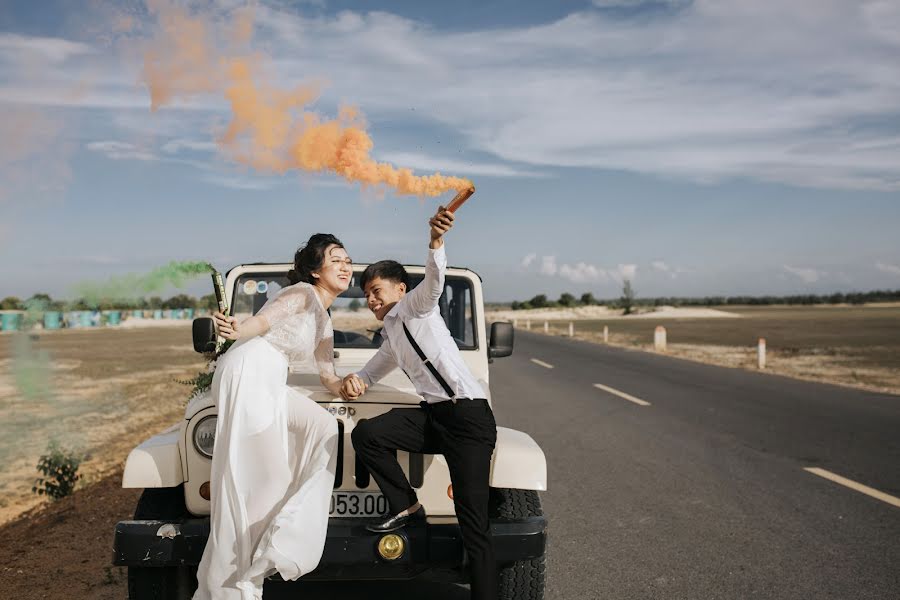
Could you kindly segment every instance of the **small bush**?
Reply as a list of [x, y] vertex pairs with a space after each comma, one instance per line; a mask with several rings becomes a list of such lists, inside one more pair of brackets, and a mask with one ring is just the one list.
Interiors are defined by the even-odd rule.
[[210, 389], [214, 375], [217, 360], [229, 349], [235, 340], [226, 340], [219, 348], [216, 352], [206, 353], [207, 363], [207, 367], [204, 371], [200, 371], [196, 376], [190, 379], [184, 380], [175, 379], [176, 383], [193, 386], [188, 397], [189, 401], [196, 396], [205, 392]]
[[55, 500], [68, 496], [74, 491], [75, 485], [81, 477], [78, 473], [78, 469], [85, 456], [73, 450], [64, 448], [54, 441], [48, 445], [47, 453], [41, 456], [36, 469], [44, 476], [36, 479], [35, 484], [32, 488], [32, 492], [41, 495], [46, 495]]

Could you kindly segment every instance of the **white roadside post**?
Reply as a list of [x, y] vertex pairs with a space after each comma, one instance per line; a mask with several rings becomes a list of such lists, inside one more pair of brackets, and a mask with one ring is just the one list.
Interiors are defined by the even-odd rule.
[[544, 332], [545, 334], [549, 332], [549, 326], [548, 321], [545, 320], [544, 323]]
[[665, 351], [667, 343], [666, 338], [666, 329], [662, 326], [656, 326], [654, 334], [654, 346], [657, 351]]
[[759, 338], [758, 343], [758, 350], [757, 354], [758, 362], [758, 367], [761, 371], [766, 368], [766, 343], [765, 338]]
[[526, 319], [525, 324], [525, 328], [526, 330], [530, 330], [530, 319]]
[[574, 337], [574, 324], [575, 323], [571, 322], [569, 324], [569, 338]]
[[514, 318], [513, 320], [513, 324], [514, 328], [518, 328], [518, 320]]
[[609, 339], [609, 329], [607, 325], [604, 325], [603, 330], [603, 339], [604, 343], [608, 343]]

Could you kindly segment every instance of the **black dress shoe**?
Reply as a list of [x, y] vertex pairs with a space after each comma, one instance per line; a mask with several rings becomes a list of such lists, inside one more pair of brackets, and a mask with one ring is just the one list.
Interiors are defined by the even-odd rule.
[[426, 517], [425, 508], [420, 506], [418, 510], [411, 514], [407, 515], [400, 515], [389, 517], [384, 520], [366, 525], [366, 529], [371, 532], [380, 533], [385, 533], [395, 531], [402, 528], [412, 521], [424, 520]]

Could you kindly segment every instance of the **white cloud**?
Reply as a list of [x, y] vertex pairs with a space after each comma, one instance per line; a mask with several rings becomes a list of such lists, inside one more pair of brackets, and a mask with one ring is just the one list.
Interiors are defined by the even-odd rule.
[[637, 271], [637, 265], [633, 264], [619, 264], [617, 268], [617, 273], [619, 277], [622, 281], [626, 280], [633, 281], [635, 280]]
[[[497, 159], [475, 162], [406, 153], [389, 155], [433, 168], [504, 177], [531, 175], [553, 166], [623, 170], [700, 181], [746, 178], [828, 188], [900, 190], [900, 139], [894, 126], [900, 93], [900, 4], [881, 0], [795, 0], [791, 2], [731, 0], [651, 0], [650, 5], [679, 5], [652, 18], [626, 19], [590, 8], [542, 25], [460, 31], [443, 29], [382, 12], [353, 13], [307, 18], [286, 11], [282, 2], [263, 4], [257, 9], [259, 41], [275, 59], [273, 69], [285, 86], [317, 78], [331, 81], [321, 104], [327, 107], [340, 100], [356, 103], [378, 123], [403, 123], [409, 109], [463, 139], [463, 148]], [[94, 107], [113, 110], [149, 107], [146, 92], [134, 84], [138, 70], [79, 42], [4, 34], [0, 38], [0, 103]], [[210, 111], [209, 118], [195, 118], [182, 137], [209, 139], [210, 119], [225, 108], [221, 99], [202, 98], [180, 103], [170, 111]], [[35, 55], [48, 63], [38, 80], [18, 76], [22, 66]], [[639, 0], [596, 0], [597, 7], [635, 7]], [[79, 82], [89, 82], [85, 89], [72, 93]]]
[[680, 275], [689, 271], [684, 268], [670, 265], [664, 261], [660, 260], [651, 261], [651, 267], [656, 271], [667, 275], [672, 279], [676, 279]]
[[520, 177], [541, 178], [546, 177], [545, 174], [532, 170], [522, 170], [506, 165], [497, 163], [469, 162], [430, 156], [418, 153], [398, 152], [389, 152], [380, 155], [378, 159], [411, 168], [426, 171], [439, 171], [468, 177], [480, 175], [502, 177]]
[[272, 189], [276, 183], [273, 180], [266, 178], [245, 177], [213, 173], [209, 173], [202, 176], [203, 181], [218, 186], [236, 190], [247, 191], [259, 191]]
[[540, 272], [542, 275], [553, 276], [557, 274], [558, 268], [555, 256], [544, 256], [541, 261]]
[[260, 11], [262, 27], [299, 58], [280, 62], [283, 72], [300, 75], [341, 73], [328, 96], [358, 98], [365, 111], [393, 111], [409, 106], [428, 107], [428, 116], [464, 134], [474, 148], [516, 163], [618, 169], [705, 181], [744, 177], [822, 187], [900, 189], [900, 146], [893, 145], [891, 128], [864, 124], [891, 121], [900, 100], [898, 48], [890, 27], [900, 10], [879, 3], [879, 18], [869, 17], [877, 3], [847, 3], [840, 0], [798, 0], [792, 3], [699, 0], [673, 14], [638, 20], [611, 18], [598, 11], [577, 12], [553, 23], [528, 27], [459, 32], [437, 31], [421, 23], [382, 13], [342, 13], [335, 17], [307, 19], [266, 8]]
[[140, 148], [130, 143], [119, 141], [107, 140], [88, 143], [86, 147], [90, 150], [101, 153], [113, 160], [130, 160], [153, 161], [158, 160], [158, 157], [153, 153], [145, 149]]
[[[592, 283], [605, 282], [609, 280], [609, 274], [605, 270], [594, 265], [583, 262], [572, 264], [558, 264], [555, 256], [542, 256], [538, 269], [541, 276], [554, 277], [558, 276], [574, 283]], [[537, 253], [531, 253], [524, 257], [520, 265], [526, 269], [536, 262]]]
[[690, 0], [592, 0], [592, 4], [596, 7], [601, 8], [631, 8], [646, 5], [661, 5], [674, 6], [687, 4]]
[[784, 265], [783, 269], [787, 272], [799, 278], [805, 283], [814, 283], [818, 281], [823, 277], [827, 275], [826, 271], [822, 271], [812, 268], [792, 267], [794, 266]]
[[176, 154], [184, 150], [199, 152], [216, 152], [218, 148], [217, 144], [211, 141], [177, 138], [163, 144], [161, 148], [164, 153], [171, 154]]
[[33, 63], [34, 60], [46, 61], [52, 63], [61, 63], [76, 56], [94, 53], [94, 49], [85, 44], [64, 39], [58, 38], [27, 36], [10, 33], [0, 33], [0, 58], [8, 62], [23, 64]]
[[900, 276], [900, 266], [889, 264], [883, 263], [879, 261], [875, 265], [877, 270], [885, 273], [889, 273], [895, 275]]
[[604, 281], [608, 279], [607, 273], [603, 270], [593, 265], [581, 262], [574, 265], [562, 264], [559, 271], [560, 276], [569, 280], [575, 283], [592, 283]]

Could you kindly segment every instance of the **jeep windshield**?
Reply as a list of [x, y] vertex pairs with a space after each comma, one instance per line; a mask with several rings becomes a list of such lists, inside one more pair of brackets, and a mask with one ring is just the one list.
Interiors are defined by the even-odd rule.
[[[358, 283], [362, 271], [356, 271], [349, 289], [335, 301], [330, 310], [335, 332], [335, 348], [376, 348], [381, 344], [380, 331], [381, 324], [367, 308], [364, 294]], [[444, 291], [439, 301], [439, 310], [460, 350], [473, 350], [477, 348], [472, 301], [472, 290], [468, 278], [449, 276], [445, 280]], [[245, 272], [237, 279], [232, 296], [233, 314], [240, 319], [256, 314], [268, 300], [289, 283], [286, 275], [281, 273]], [[423, 279], [423, 275], [410, 274], [411, 284], [414, 289]]]

